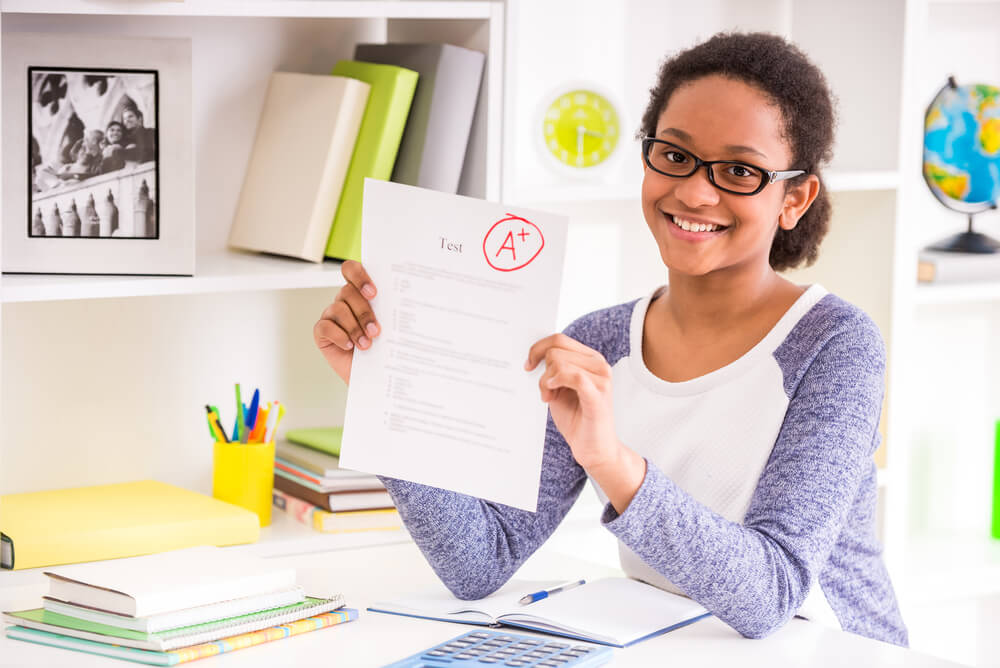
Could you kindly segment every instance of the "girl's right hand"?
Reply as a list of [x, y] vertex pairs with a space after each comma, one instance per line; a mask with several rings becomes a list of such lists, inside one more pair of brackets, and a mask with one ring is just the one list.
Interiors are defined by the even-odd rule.
[[376, 288], [360, 262], [349, 260], [342, 264], [342, 273], [347, 282], [339, 291], [334, 301], [324, 311], [314, 327], [314, 341], [329, 365], [345, 382], [349, 382], [354, 348], [368, 349], [379, 334], [380, 328], [369, 302], [376, 294]]

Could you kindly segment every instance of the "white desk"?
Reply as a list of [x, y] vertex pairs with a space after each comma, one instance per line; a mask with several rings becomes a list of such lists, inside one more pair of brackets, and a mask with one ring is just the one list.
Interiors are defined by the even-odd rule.
[[[301, 666], [329, 665], [353, 668], [382, 665], [417, 652], [473, 628], [469, 626], [368, 612], [364, 609], [371, 603], [442, 586], [414, 544], [408, 543], [274, 558], [274, 562], [297, 567], [301, 584], [311, 593], [344, 592], [348, 605], [362, 611], [358, 621], [200, 661], [197, 668]], [[898, 666], [935, 668], [960, 665], [797, 619], [764, 640], [746, 640], [714, 617], [625, 649], [616, 649], [613, 666], [738, 666], [742, 668], [786, 666]], [[71, 666], [83, 668], [121, 668], [137, 664], [1, 638], [0, 643], [0, 666]], [[517, 576], [527, 579], [563, 579], [621, 574], [607, 567], [542, 550], [527, 562]], [[37, 607], [48, 584], [40, 571], [17, 573], [17, 585], [0, 588], [0, 609], [7, 610]]]

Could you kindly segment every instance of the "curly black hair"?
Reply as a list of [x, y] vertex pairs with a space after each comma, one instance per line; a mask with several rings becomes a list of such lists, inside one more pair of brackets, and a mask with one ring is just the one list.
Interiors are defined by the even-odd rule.
[[[662, 64], [642, 119], [638, 137], [655, 136], [658, 119], [673, 93], [683, 85], [708, 75], [720, 75], [752, 85], [763, 92], [780, 110], [784, 124], [783, 135], [792, 150], [793, 162], [788, 168], [803, 169], [819, 178], [821, 185], [819, 195], [791, 231], [778, 228], [770, 250], [769, 263], [777, 271], [812, 264], [817, 258], [819, 246], [828, 229], [832, 206], [819, 169], [831, 159], [835, 124], [834, 102], [825, 77], [799, 48], [777, 35], [757, 32], [753, 33], [718, 33], [706, 41], [669, 57]], [[805, 179], [805, 175], [786, 181], [786, 188], [799, 184]]]

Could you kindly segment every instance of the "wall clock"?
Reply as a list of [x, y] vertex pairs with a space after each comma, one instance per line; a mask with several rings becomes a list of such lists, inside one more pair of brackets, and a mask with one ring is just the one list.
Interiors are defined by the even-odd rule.
[[619, 115], [615, 107], [604, 95], [584, 87], [578, 87], [557, 93], [545, 109], [540, 128], [545, 154], [561, 166], [567, 166], [580, 173], [604, 163], [614, 152], [619, 142], [620, 128]]

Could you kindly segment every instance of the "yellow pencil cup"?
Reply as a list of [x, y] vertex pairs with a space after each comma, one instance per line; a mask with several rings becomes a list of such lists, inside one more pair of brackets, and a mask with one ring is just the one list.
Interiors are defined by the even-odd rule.
[[214, 443], [213, 474], [213, 497], [226, 502], [243, 507], [257, 514], [262, 527], [270, 524], [271, 514], [275, 448], [275, 442], [266, 443], [240, 443], [218, 442]]

